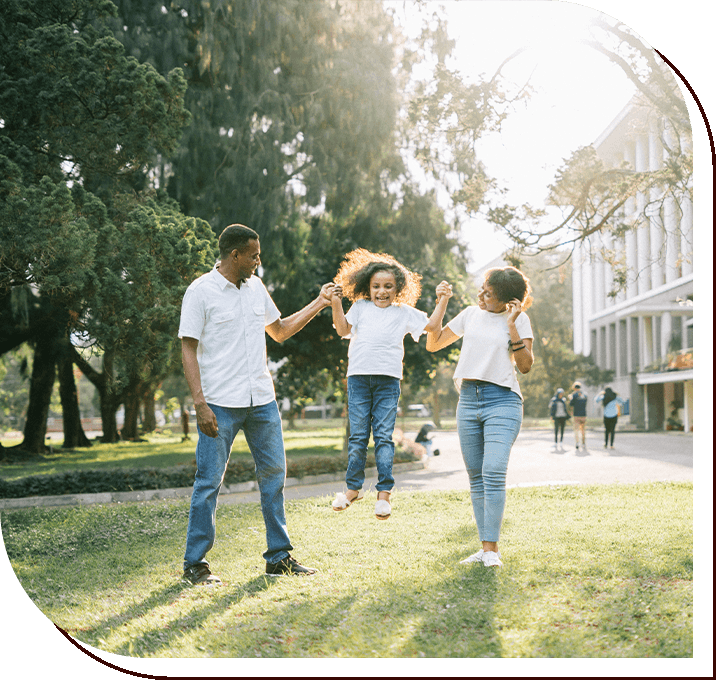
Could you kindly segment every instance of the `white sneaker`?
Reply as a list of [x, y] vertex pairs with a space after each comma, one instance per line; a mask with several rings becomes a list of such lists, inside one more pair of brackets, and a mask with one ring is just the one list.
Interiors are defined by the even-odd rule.
[[504, 566], [500, 558], [501, 556], [499, 552], [488, 551], [483, 553], [482, 560], [483, 565], [487, 567], [500, 566]]
[[481, 549], [479, 551], [470, 556], [465, 559], [460, 561], [460, 564], [468, 564], [476, 562], [481, 562], [483, 557], [484, 551], [485, 550]]

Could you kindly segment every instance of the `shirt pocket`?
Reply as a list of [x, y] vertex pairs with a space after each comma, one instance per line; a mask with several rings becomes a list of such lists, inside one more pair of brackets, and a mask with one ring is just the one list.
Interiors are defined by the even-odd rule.
[[226, 338], [230, 336], [236, 329], [236, 313], [233, 311], [220, 311], [212, 315], [210, 320], [211, 324], [211, 331], [215, 337]]

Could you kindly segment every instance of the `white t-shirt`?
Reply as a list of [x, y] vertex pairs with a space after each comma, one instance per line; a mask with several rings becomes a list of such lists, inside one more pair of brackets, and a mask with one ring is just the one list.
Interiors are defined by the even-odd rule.
[[191, 283], [184, 294], [178, 337], [189, 337], [199, 340], [197, 353], [203, 393], [208, 403], [229, 408], [242, 408], [267, 404], [275, 399], [274, 385], [267, 364], [265, 327], [280, 318], [280, 313], [261, 280], [253, 275], [238, 288], [214, 268]]
[[[456, 386], [459, 390], [463, 379], [477, 379], [508, 387], [522, 397], [508, 344], [510, 339], [507, 323], [509, 312], [495, 313], [480, 309], [478, 306], [469, 306], [447, 324], [447, 328], [457, 335], [464, 338], [458, 363], [454, 376]], [[521, 339], [533, 338], [533, 334], [528, 316], [521, 312], [514, 323]]]
[[385, 375], [402, 379], [404, 350], [403, 339], [406, 334], [411, 334], [414, 340], [418, 341], [428, 322], [428, 314], [406, 304], [395, 304], [381, 309], [369, 300], [361, 299], [353, 304], [346, 315], [346, 320], [351, 326], [350, 343], [348, 351], [348, 364], [347, 375]]

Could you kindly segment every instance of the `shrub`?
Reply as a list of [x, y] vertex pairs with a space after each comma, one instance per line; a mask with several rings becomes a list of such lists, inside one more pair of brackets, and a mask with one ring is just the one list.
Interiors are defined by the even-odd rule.
[[[196, 469], [195, 465], [181, 465], [168, 468], [123, 468], [76, 471], [45, 475], [35, 475], [11, 481], [0, 479], [0, 498], [21, 498], [31, 496], [38, 496], [147, 490], [189, 487], [193, 485]], [[347, 469], [347, 456], [319, 456], [289, 457], [287, 461], [287, 476], [301, 478], [308, 475], [343, 472]], [[238, 458], [228, 464], [224, 480], [227, 485], [256, 479], [253, 459]], [[395, 453], [395, 463], [413, 461], [419, 458], [412, 449], [397, 445]], [[375, 467], [374, 455], [368, 454], [367, 467]]]

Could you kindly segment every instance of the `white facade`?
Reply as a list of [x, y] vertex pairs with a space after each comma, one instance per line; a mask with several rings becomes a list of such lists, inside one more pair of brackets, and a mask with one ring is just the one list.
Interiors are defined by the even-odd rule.
[[[677, 427], [677, 420], [687, 432], [693, 429], [693, 286], [692, 254], [693, 210], [687, 198], [678, 202], [652, 192], [629, 200], [619, 216], [624, 222], [639, 221], [638, 226], [619, 239], [599, 232], [576, 247], [573, 264], [574, 352], [592, 356], [600, 368], [615, 371], [611, 387], [621, 396], [630, 400], [629, 418], [632, 425], [650, 430]], [[635, 171], [654, 171], [663, 165], [665, 154], [662, 140], [674, 143], [652, 110], [639, 105], [635, 98], [620, 114], [593, 145], [604, 164], [613, 168], [625, 162]], [[612, 252], [616, 260], [627, 264], [626, 289], [611, 297], [614, 271], [601, 254], [605, 249]], [[637, 217], [646, 211], [640, 222]]]

